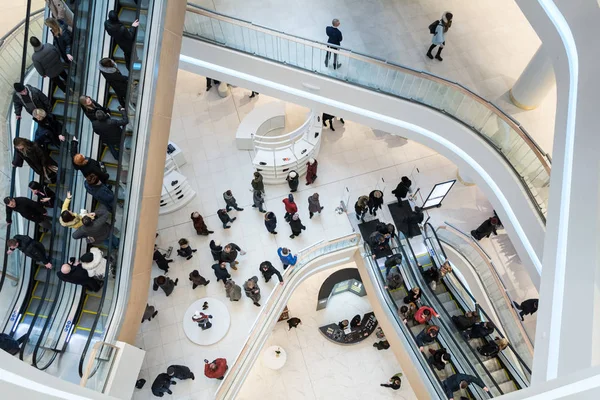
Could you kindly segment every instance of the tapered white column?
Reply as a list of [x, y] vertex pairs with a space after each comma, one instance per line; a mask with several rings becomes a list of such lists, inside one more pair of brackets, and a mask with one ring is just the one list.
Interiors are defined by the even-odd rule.
[[536, 52], [521, 75], [515, 83], [513, 87], [509, 92], [511, 101], [518, 107], [527, 110], [535, 109], [539, 106], [555, 83], [554, 71], [550, 57], [544, 51], [541, 46]]

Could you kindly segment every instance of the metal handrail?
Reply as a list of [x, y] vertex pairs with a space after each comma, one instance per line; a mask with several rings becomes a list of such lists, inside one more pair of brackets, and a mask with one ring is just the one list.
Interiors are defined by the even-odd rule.
[[[90, 377], [93, 376], [92, 370], [96, 371], [98, 368], [94, 369], [94, 360], [95, 360], [100, 348], [104, 348], [106, 346], [115, 349], [115, 353], [114, 353], [112, 358], [113, 362], [121, 348], [113, 344], [106, 342], [98, 341], [100, 342], [96, 342], [92, 348], [88, 362], [80, 381], [80, 386], [85, 387]], [[103, 393], [103, 391], [100, 392]]]
[[478, 252], [487, 265], [497, 285], [502, 288], [501, 293], [506, 304], [511, 311], [515, 320], [519, 322], [517, 325], [521, 331], [521, 335], [525, 340], [529, 352], [533, 355], [534, 347], [530, 337], [525, 330], [516, 311], [513, 306], [513, 301], [508, 293], [508, 290], [490, 257], [481, 246], [465, 233], [447, 222], [444, 223], [447, 225], [443, 225], [437, 228], [455, 232], [460, 237], [462, 237], [465, 242]]
[[424, 71], [420, 71], [372, 56], [362, 54], [352, 50], [340, 46], [304, 38], [293, 35], [255, 24], [251, 22], [219, 13], [188, 2], [187, 11], [204, 16], [272, 35], [333, 53], [340, 54], [364, 62], [398, 70], [399, 71], [430, 80], [443, 85], [451, 87], [463, 93], [484, 106], [490, 111], [498, 116], [508, 125], [515, 130], [534, 152], [544, 167], [546, 172], [550, 173], [551, 163], [548, 156], [528, 133], [524, 130], [520, 124], [494, 104], [478, 95], [467, 88], [460, 84], [440, 77]]

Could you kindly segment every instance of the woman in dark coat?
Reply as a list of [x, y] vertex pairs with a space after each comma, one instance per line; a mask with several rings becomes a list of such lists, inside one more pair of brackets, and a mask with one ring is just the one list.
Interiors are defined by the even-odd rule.
[[367, 196], [360, 196], [355, 204], [355, 209], [357, 220], [362, 220], [360, 221], [364, 222], [364, 217], [366, 214], [369, 208], [368, 204], [369, 202], [369, 197]]
[[476, 323], [480, 322], [480, 316], [475, 312], [468, 312], [464, 315], [452, 316], [452, 320], [456, 326], [459, 330], [464, 331], [468, 329], [473, 327]]
[[35, 181], [31, 181], [29, 184], [30, 189], [34, 195], [38, 196], [38, 200], [44, 207], [49, 208], [54, 208], [56, 197], [55, 192], [46, 184]]
[[414, 303], [416, 303], [421, 297], [422, 293], [419, 287], [415, 285], [408, 293], [403, 300], [405, 304]]
[[126, 107], [126, 100], [128, 85], [128, 76], [122, 75], [118, 68], [116, 64], [112, 59], [108, 58], [102, 58], [99, 63], [99, 69], [101, 73], [106, 80], [109, 85], [115, 92], [118, 98], [119, 102], [122, 107]]
[[383, 192], [379, 190], [373, 190], [369, 195], [369, 204], [368, 202], [369, 209], [369, 213], [372, 215], [376, 216], [377, 212], [378, 209], [382, 209], [383, 202]]
[[46, 182], [55, 183], [58, 169], [57, 163], [36, 143], [21, 137], [16, 137], [13, 141], [15, 151], [12, 165], [16, 167], [22, 167], [24, 161], [29, 165], [34, 172], [42, 177]]
[[54, 37], [53, 41], [53, 45], [60, 51], [61, 57], [65, 63], [70, 63], [73, 58], [71, 54], [71, 48], [73, 39], [72, 34], [67, 25], [63, 20], [57, 20], [54, 18], [47, 18], [45, 21], [45, 25], [49, 27]]
[[317, 172], [318, 164], [317, 160], [311, 158], [307, 163], [306, 184], [309, 185], [313, 183], [316, 180], [317, 176]]
[[193, 225], [198, 235], [208, 235], [214, 233], [214, 231], [209, 231], [204, 221], [202, 216], [197, 212], [193, 212], [191, 215], [191, 220], [193, 221]]
[[110, 177], [108, 173], [104, 170], [100, 162], [92, 158], [86, 157], [82, 154], [78, 153], [78, 140], [73, 136], [71, 144], [71, 155], [73, 163], [74, 169], [81, 171], [85, 178], [92, 174], [96, 175], [102, 183], [106, 184]]
[[290, 171], [287, 176], [286, 180], [288, 183], [290, 190], [290, 192], [296, 192], [298, 188], [299, 184], [299, 177], [296, 171]]
[[153, 291], [157, 291], [159, 287], [164, 291], [166, 296], [169, 296], [174, 290], [178, 283], [178, 277], [174, 282], [171, 278], [167, 277], [161, 275], [153, 279]]
[[471, 233], [472, 236], [479, 241], [485, 238], [489, 238], [491, 234], [497, 235], [496, 227], [500, 225], [498, 217], [491, 217], [482, 223], [476, 230], [472, 230]]
[[408, 177], [404, 176], [401, 179], [401, 181], [397, 186], [392, 192], [398, 200], [398, 202], [402, 202], [402, 199], [406, 198], [409, 192], [411, 184], [413, 183], [411, 181]]
[[61, 134], [63, 126], [52, 113], [48, 113], [42, 109], [34, 109], [32, 115], [38, 125], [35, 134], [35, 142], [48, 151], [47, 146], [52, 145], [59, 148], [62, 142], [66, 138]]
[[108, 15], [108, 20], [106, 20], [104, 25], [106, 31], [113, 39], [116, 44], [120, 47], [123, 52], [127, 69], [129, 69], [135, 38], [135, 31], [140, 22], [136, 19], [132, 24], [130, 29], [126, 28], [123, 23], [119, 20], [117, 12], [113, 10], [111, 10]]
[[210, 282], [210, 280], [206, 280], [204, 277], [199, 274], [198, 270], [193, 270], [189, 275], [189, 279], [192, 283], [192, 288], [195, 289], [196, 287], [201, 285], [204, 286], [208, 285]]
[[80, 106], [83, 111], [88, 119], [93, 122], [96, 118], [95, 113], [99, 110], [109, 114], [112, 112], [109, 109], [102, 106], [90, 97], [88, 96], [80, 96], [79, 100]]
[[254, 172], [254, 178], [251, 182], [251, 187], [252, 185], [253, 190], [259, 190], [264, 193], [264, 189], [263, 176], [258, 172]]
[[269, 232], [273, 234], [277, 234], [276, 229], [277, 224], [277, 220], [276, 215], [272, 212], [267, 212], [264, 217], [265, 225], [265, 226], [268, 231]]
[[210, 244], [209, 244], [212, 255], [214, 260], [216, 261], [220, 261], [223, 248], [221, 245], [219, 241], [211, 240]]
[[292, 233], [290, 236], [292, 239], [301, 234], [302, 230], [305, 230], [306, 228], [302, 223], [299, 217], [298, 213], [294, 214], [289, 222], [290, 227], [292, 231]]

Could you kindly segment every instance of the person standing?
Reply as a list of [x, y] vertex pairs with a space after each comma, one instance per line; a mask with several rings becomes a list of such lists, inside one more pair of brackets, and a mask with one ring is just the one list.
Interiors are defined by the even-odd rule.
[[210, 280], [206, 280], [204, 277], [200, 275], [198, 270], [193, 270], [189, 275], [189, 279], [192, 283], [192, 289], [194, 289], [199, 286], [207, 286], [210, 282]]
[[290, 250], [284, 247], [280, 247], [277, 251], [279, 257], [283, 265], [284, 272], [290, 265], [294, 266], [296, 264], [297, 260], [297, 256], [294, 256]]
[[13, 94], [12, 99], [14, 106], [14, 110], [17, 120], [21, 118], [23, 107], [32, 116], [34, 109], [42, 109], [47, 112], [51, 112], [51, 106], [48, 97], [40, 90], [30, 85], [24, 85], [18, 82], [13, 85], [15, 90]]
[[409, 192], [410, 192], [410, 188], [412, 183], [410, 179], [408, 177], [404, 176], [401, 179], [401, 181], [397, 186], [391, 193], [394, 194], [397, 199], [399, 203], [405, 198], [406, 198]]
[[431, 33], [433, 34], [432, 43], [428, 50], [426, 55], [431, 59], [434, 59], [432, 52], [436, 46], [439, 46], [435, 59], [442, 61], [441, 54], [442, 51], [445, 46], [445, 36], [452, 24], [453, 13], [448, 12], [444, 12], [441, 19], [437, 23], [434, 31], [433, 27], [435, 23], [431, 24], [429, 28]]
[[298, 188], [299, 184], [299, 177], [296, 171], [290, 171], [287, 176], [286, 180], [288, 183], [290, 190], [290, 192], [296, 192]]
[[419, 287], [418, 286], [414, 286], [403, 299], [404, 304], [406, 304], [415, 303], [419, 301], [422, 295], [422, 293]]
[[430, 321], [433, 316], [439, 318], [439, 314], [432, 308], [428, 306], [422, 306], [417, 310], [415, 314], [414, 319], [418, 324], [425, 324]]
[[88, 119], [92, 122], [96, 120], [96, 111], [100, 110], [106, 112], [104, 113], [110, 114], [111, 112], [108, 108], [104, 107], [90, 97], [88, 96], [80, 96], [79, 101], [80, 106], [82, 110]]
[[239, 207], [235, 198], [233, 195], [231, 190], [228, 190], [222, 194], [226, 204], [226, 211], [228, 212], [232, 210], [230, 209], [234, 209], [237, 211], [243, 211], [244, 209]]
[[367, 196], [360, 196], [355, 204], [355, 211], [357, 219], [358, 220], [362, 220], [360, 221], [364, 222], [364, 217], [368, 211], [369, 207], [368, 205], [369, 201], [369, 197]]
[[220, 242], [219, 241], [211, 240], [210, 244], [209, 245], [211, 252], [214, 261], [220, 261], [223, 248]]
[[227, 279], [225, 283], [225, 285], [226, 297], [230, 299], [230, 301], [234, 302], [235, 301], [239, 301], [241, 298], [241, 287], [235, 283], [232, 279]]
[[89, 251], [81, 256], [80, 259], [82, 268], [86, 270], [89, 276], [93, 278], [96, 277], [100, 278], [104, 277], [106, 271], [107, 261], [103, 253], [99, 248], [95, 247], [91, 247]]
[[319, 213], [320, 214], [324, 207], [323, 208], [320, 204], [319, 197], [318, 193], [315, 193], [309, 197], [308, 200], [309, 217], [311, 220], [315, 213]]
[[13, 211], [18, 213], [26, 220], [39, 224], [44, 230], [51, 230], [51, 220], [47, 215], [47, 211], [43, 205], [26, 197], [17, 197], [13, 198], [9, 197], [5, 197], [4, 202], [6, 206], [6, 223], [11, 225]]
[[47, 6], [51, 13], [52, 17], [58, 20], [64, 20], [68, 26], [72, 29], [73, 25], [73, 21], [74, 15], [73, 13], [65, 3], [64, 0], [45, 0]]
[[474, 311], [469, 311], [462, 315], [455, 315], [451, 317], [452, 320], [455, 325], [460, 331], [464, 331], [473, 327], [475, 324], [480, 322], [480, 318], [478, 314]]
[[193, 223], [194, 228], [196, 231], [198, 235], [202, 235], [206, 236], [210, 234], [214, 233], [214, 231], [209, 231], [204, 221], [202, 216], [197, 212], [193, 212], [192, 214], [191, 212], [191, 219]]
[[283, 199], [282, 201], [284, 204], [286, 213], [284, 217], [286, 221], [290, 221], [292, 216], [297, 213], [298, 209], [293, 196], [292, 194], [289, 194], [287, 198]]
[[227, 361], [223, 358], [216, 358], [213, 362], [209, 363], [209, 361], [205, 359], [205, 367], [204, 372], [206, 377], [214, 379], [223, 380], [225, 374], [228, 369]]
[[162, 253], [159, 249], [157, 245], [155, 244], [154, 246], [153, 261], [155, 261], [159, 269], [160, 269], [166, 273], [168, 273], [169, 267], [169, 263], [173, 262], [173, 260], [171, 259], [167, 259]]
[[228, 225], [228, 223], [233, 222], [237, 219], [237, 217], [231, 218], [228, 214], [226, 209], [220, 209], [216, 212], [218, 217], [222, 223], [224, 229], [228, 229], [232, 227]]
[[259, 269], [263, 276], [265, 280], [265, 283], [269, 282], [273, 275], [276, 275], [281, 285], [283, 285], [283, 279], [280, 272], [268, 261], [263, 261], [260, 265]]
[[277, 234], [276, 229], [277, 223], [277, 219], [275, 213], [271, 212], [267, 212], [264, 217], [265, 225], [265, 226], [269, 233], [273, 234]]
[[428, 358], [428, 362], [438, 370], [442, 371], [445, 370], [446, 364], [448, 364], [451, 359], [451, 356], [444, 347], [436, 350], [430, 349], [429, 348], [429, 352], [432, 356]]
[[212, 268], [217, 279], [217, 282], [221, 280], [225, 286], [227, 281], [227, 280], [231, 278], [231, 276], [226, 268], [226, 263], [224, 262], [220, 262], [220, 263], [212, 265], [211, 269]]
[[28, 236], [24, 235], [16, 235], [7, 241], [7, 248], [8, 246], [7, 254], [11, 254], [16, 249], [20, 250], [25, 256], [31, 258], [36, 263], [42, 263], [47, 269], [51, 269], [52, 265], [50, 259], [47, 255], [44, 245]]
[[238, 254], [243, 255], [247, 253], [241, 249], [236, 243], [230, 243], [225, 246], [221, 255], [221, 261], [228, 263], [233, 270], [237, 270], [238, 261], [236, 261]]
[[267, 211], [263, 209], [264, 201], [264, 193], [258, 190], [254, 190], [253, 193], [253, 203], [252, 207], [257, 208], [258, 208], [260, 212], [265, 213]]
[[118, 248], [120, 241], [117, 237], [111, 234], [111, 225], [109, 221], [110, 214], [105, 206], [100, 205], [96, 211], [96, 212], [84, 215], [81, 219], [82, 225], [72, 233], [72, 239], [86, 239], [89, 244], [102, 244], [113, 249]]
[[533, 315], [538, 309], [538, 304], [539, 300], [537, 299], [528, 299], [519, 304], [513, 301], [513, 305], [519, 310], [520, 310], [520, 316], [522, 321], [524, 321], [524, 315]]
[[497, 235], [497, 227], [501, 225], [499, 219], [495, 216], [489, 218], [480, 225], [477, 229], [470, 232], [475, 239], [479, 241], [485, 238], [489, 238], [492, 234]]
[[257, 283], [259, 279], [255, 276], [252, 277], [245, 282], [243, 286], [246, 296], [252, 300], [254, 305], [258, 307], [261, 306], [259, 302], [261, 298], [260, 289]]
[[48, 43], [42, 44], [37, 37], [33, 36], [30, 39], [30, 43], [34, 50], [32, 57], [33, 64], [37, 72], [43, 77], [49, 77], [52, 83], [59, 87], [65, 94], [66, 92], [68, 76], [64, 68], [59, 50], [53, 45]]
[[32, 114], [33, 118], [37, 123], [37, 128], [35, 134], [35, 142], [39, 144], [44, 149], [49, 152], [48, 146], [52, 145], [60, 149], [61, 144], [66, 138], [62, 134], [63, 125], [59, 122], [54, 114], [48, 113], [42, 109], [35, 109]]
[[36, 143], [21, 137], [17, 137], [13, 139], [14, 150], [12, 165], [18, 168], [23, 166], [24, 161], [29, 165], [32, 170], [47, 182], [54, 183], [56, 182], [58, 166], [54, 159]]
[[489, 390], [481, 379], [475, 376], [459, 373], [455, 373], [457, 374], [452, 375], [446, 379], [442, 382], [446, 395], [448, 399], [454, 399], [454, 392], [467, 389], [469, 384], [473, 383], [482, 388], [484, 391], [489, 392]]
[[84, 186], [89, 194], [100, 203], [106, 206], [108, 210], [112, 212], [114, 199], [114, 194], [108, 185], [102, 183], [98, 177], [92, 173], [85, 178]]
[[139, 21], [137, 18], [132, 24], [130, 29], [126, 28], [123, 23], [119, 20], [117, 12], [115, 10], [111, 10], [108, 15], [108, 19], [105, 21], [104, 26], [106, 31], [113, 39], [116, 44], [123, 50], [126, 67], [128, 70], [130, 69], [131, 57], [133, 50], [135, 39], [136, 29], [139, 25]]
[[378, 215], [377, 214], [377, 209], [382, 209], [382, 206], [384, 202], [383, 197], [383, 192], [379, 190], [373, 190], [369, 195], [369, 204], [368, 202], [369, 209], [369, 213], [374, 216]]
[[[332, 20], [332, 25], [327, 27], [326, 28], [326, 33], [328, 37], [327, 43], [335, 45], [336, 46], [328, 46], [331, 48], [337, 48], [340, 46], [343, 39], [342, 32], [339, 30], [340, 22], [338, 18]], [[338, 63], [338, 54], [334, 52], [333, 61], [333, 67], [335, 71], [339, 67], [343, 64]], [[331, 52], [327, 51], [325, 59], [325, 66], [328, 67]]]
[[45, 25], [49, 27], [53, 36], [53, 43], [59, 51], [64, 62], [69, 64], [73, 59], [71, 52], [71, 48], [73, 39], [72, 34], [67, 25], [64, 21], [53, 18], [47, 18], [45, 21]]
[[301, 221], [298, 213], [295, 213], [292, 217], [289, 223], [292, 233], [290, 236], [292, 239], [298, 236], [302, 233], [302, 230], [306, 230], [306, 228], [302, 223]]
[[306, 165], [307, 165], [306, 180], [306, 185], [308, 185], [313, 184], [317, 177], [318, 162], [314, 158], [310, 158], [312, 159], [309, 159]]
[[390, 388], [394, 390], [397, 390], [401, 388], [401, 377], [404, 375], [401, 373], [397, 373], [389, 379], [389, 383], [387, 384], [380, 384], [380, 386]]
[[153, 291], [157, 291], [159, 287], [162, 289], [167, 297], [173, 292], [178, 283], [178, 278], [174, 281], [170, 278], [161, 275], [153, 279]]
[[31, 181], [28, 186], [32, 192], [32, 194], [38, 196], [38, 202], [42, 205], [47, 208], [54, 208], [56, 197], [55, 193], [49, 188], [48, 184], [42, 183], [35, 181]]
[[254, 177], [252, 181], [251, 180], [251, 185], [253, 190], [258, 190], [264, 193], [265, 191], [263, 179], [263, 177], [257, 170], [253, 175]]
[[102, 75], [116, 94], [121, 107], [126, 107], [126, 99], [128, 87], [128, 76], [122, 75], [114, 61], [109, 58], [102, 58], [99, 62], [99, 69]]
[[95, 174], [99, 179], [102, 183], [106, 184], [109, 180], [110, 176], [105, 171], [102, 164], [96, 160], [88, 157], [86, 157], [82, 154], [78, 153], [78, 141], [75, 136], [74, 136], [71, 142], [71, 152], [72, 162], [75, 170], [80, 170], [86, 179], [90, 174]]
[[471, 328], [464, 332], [463, 331], [463, 335], [467, 340], [471, 339], [484, 338], [487, 336], [492, 335], [495, 329], [495, 324], [490, 321], [485, 321], [487, 322], [482, 322], [474, 324]]
[[92, 122], [92, 126], [95, 133], [98, 134], [103, 143], [107, 146], [111, 154], [118, 162], [119, 158], [120, 145], [124, 127], [128, 124], [129, 120], [126, 111], [124, 107], [119, 107], [119, 111], [121, 114], [121, 118], [115, 118], [101, 110], [97, 110], [95, 115], [96, 119]]
[[102, 282], [89, 276], [88, 272], [79, 264], [75, 264], [74, 257], [71, 262], [63, 264], [61, 268], [57, 273], [58, 278], [63, 281], [79, 285], [82, 285], [85, 290], [94, 292], [98, 292], [102, 287]]
[[417, 346], [419, 346], [419, 349], [422, 353], [424, 350], [424, 346], [429, 345], [433, 343], [437, 337], [439, 332], [439, 327], [435, 325], [430, 326], [426, 327], [417, 335], [415, 339]]

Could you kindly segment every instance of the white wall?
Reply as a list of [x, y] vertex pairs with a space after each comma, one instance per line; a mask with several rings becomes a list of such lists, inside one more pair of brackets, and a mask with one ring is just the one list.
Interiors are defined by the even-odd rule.
[[184, 37], [181, 53], [180, 68], [205, 76], [210, 76], [237, 85], [255, 90], [284, 100], [344, 117], [377, 129], [400, 135], [424, 144], [450, 159], [463, 171], [472, 176], [494, 206], [505, 224], [506, 229], [531, 277], [534, 284], [538, 285], [545, 228], [516, 175], [490, 145], [462, 124], [430, 108], [310, 73], [232, 51]]

